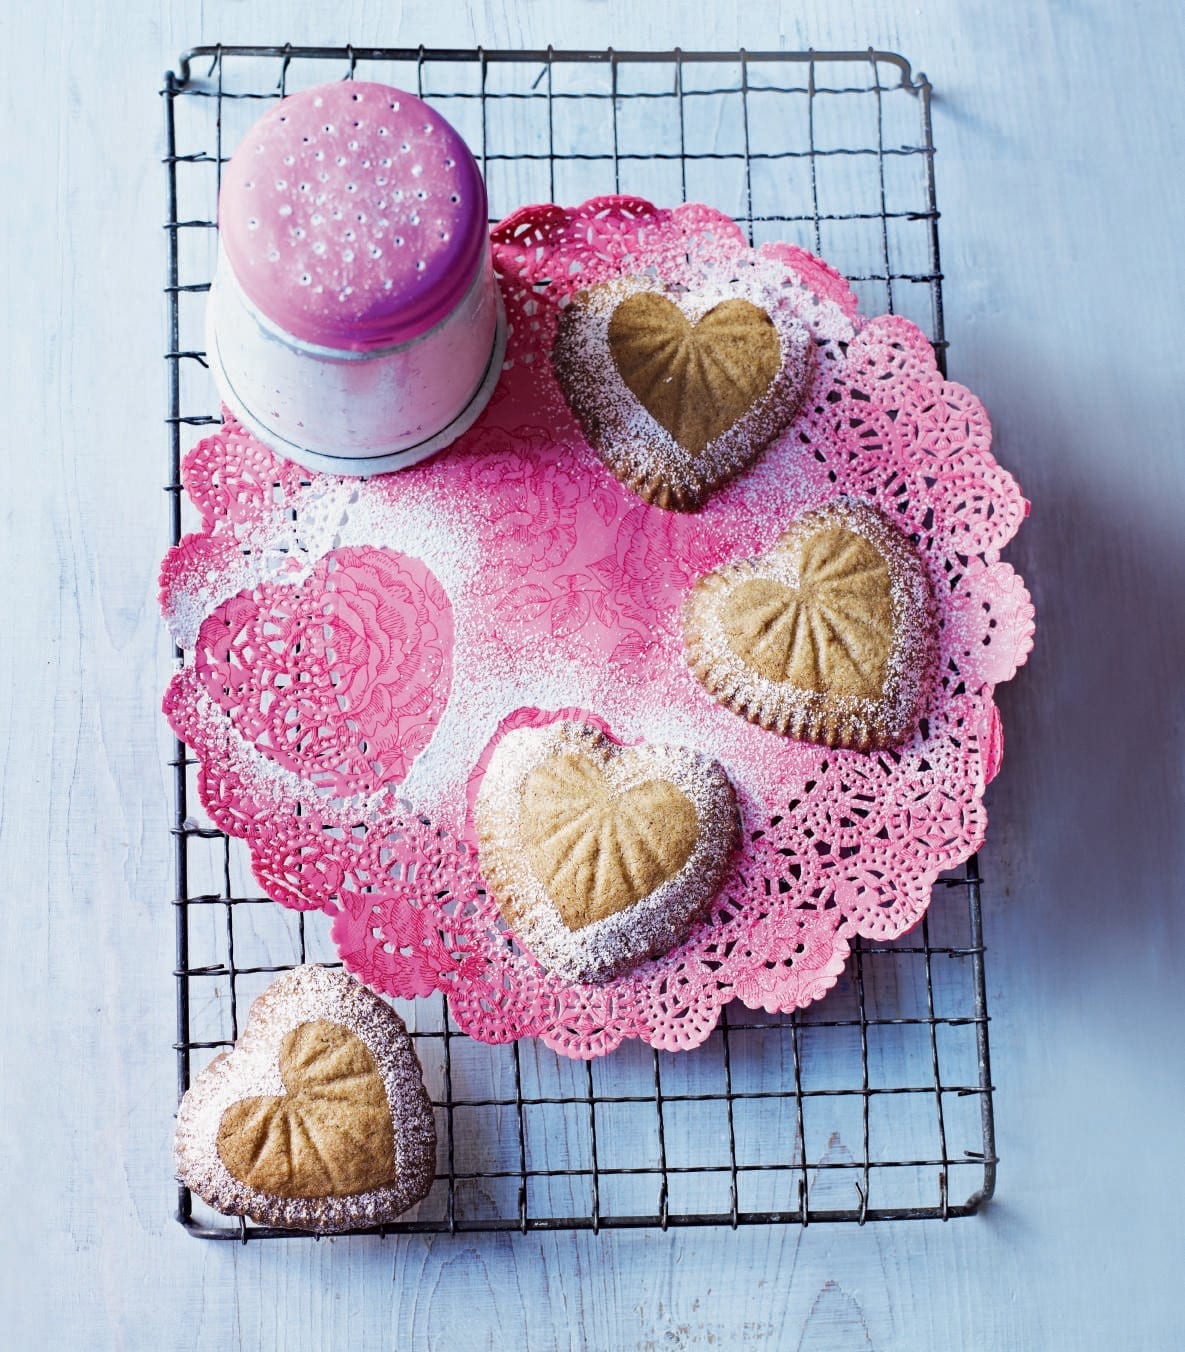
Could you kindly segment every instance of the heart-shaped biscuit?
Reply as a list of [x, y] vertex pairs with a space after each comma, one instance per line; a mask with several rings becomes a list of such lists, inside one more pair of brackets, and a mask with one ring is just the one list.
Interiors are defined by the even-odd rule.
[[521, 833], [527, 859], [570, 930], [576, 930], [628, 908], [680, 873], [693, 851], [698, 833], [698, 818], [691, 800], [668, 780], [654, 779], [614, 792], [599, 764], [583, 753], [549, 757], [529, 773], [523, 787]]
[[609, 351], [624, 383], [647, 411], [673, 439], [693, 455], [700, 455], [708, 444], [730, 428], [765, 397], [781, 365], [781, 344], [769, 314], [746, 299], [732, 298], [719, 302], [694, 322], [665, 294], [638, 291], [619, 303], [613, 311], [608, 330]]
[[391, 1008], [345, 973], [307, 965], [274, 982], [253, 1004], [244, 1033], [232, 1051], [218, 1056], [196, 1079], [179, 1108], [174, 1149], [178, 1178], [217, 1210], [272, 1225], [328, 1232], [380, 1224], [393, 1219], [429, 1192], [435, 1172], [435, 1129], [418, 1062], [403, 1023]]
[[592, 726], [562, 721], [544, 727], [515, 729], [502, 736], [487, 766], [474, 809], [482, 874], [508, 925], [544, 966], [575, 982], [603, 982], [678, 945], [707, 910], [722, 883], [740, 827], [734, 791], [720, 763], [686, 748], [654, 745], [623, 747]]
[[843, 497], [795, 522], [765, 555], [725, 567], [702, 578], [688, 596], [683, 617], [687, 659], [698, 678], [719, 701], [763, 727], [807, 741], [862, 750], [895, 746], [910, 737], [921, 714], [936, 647], [933, 599], [927, 572], [908, 538], [876, 509]]
[[743, 470], [795, 417], [809, 384], [813, 346], [806, 328], [763, 290], [738, 281], [693, 292], [672, 293], [646, 278], [630, 277], [608, 281], [576, 295], [560, 315], [552, 360], [558, 381], [587, 438], [608, 468], [640, 497], [663, 508], [690, 511]]
[[232, 1176], [253, 1189], [287, 1198], [319, 1198], [354, 1195], [392, 1183], [397, 1175], [393, 1131], [385, 1087], [369, 1050], [357, 1035], [339, 1024], [318, 1020], [300, 1024], [285, 1035], [279, 1051], [278, 1070], [286, 1091], [284, 1095], [244, 1099], [231, 1104], [221, 1117], [217, 1140], [218, 1153]]

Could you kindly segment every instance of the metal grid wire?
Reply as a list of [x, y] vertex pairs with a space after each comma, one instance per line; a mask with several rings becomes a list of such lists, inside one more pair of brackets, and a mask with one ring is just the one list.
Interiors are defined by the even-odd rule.
[[[995, 1190], [995, 1157], [978, 868], [974, 859], [959, 876], [945, 877], [921, 927], [894, 944], [857, 943], [848, 969], [827, 1000], [798, 1014], [770, 1016], [733, 1006], [702, 1048], [675, 1056], [632, 1043], [591, 1064], [560, 1058], [535, 1041], [493, 1048], [470, 1040], [450, 1020], [442, 997], [398, 1006], [414, 1036], [438, 1122], [438, 1172], [433, 1191], [412, 1215], [375, 1233], [626, 1228], [955, 1217], [973, 1213]], [[453, 122], [480, 156], [495, 220], [527, 201], [577, 202], [612, 189], [660, 201], [703, 200], [736, 218], [754, 242], [789, 238], [821, 254], [851, 278], [865, 313], [902, 312], [926, 330], [946, 371], [928, 82], [897, 55], [882, 52], [664, 53], [254, 47], [195, 48], [165, 78], [168, 263], [170, 500], [174, 541], [192, 524], [179, 482], [179, 457], [201, 426], [220, 421], [202, 349], [202, 313], [214, 262], [216, 200], [222, 166], [266, 102], [325, 79], [358, 77], [413, 89]], [[194, 763], [180, 744], [174, 753], [178, 1093], [214, 1054], [235, 1042], [249, 1001], [279, 973], [304, 961], [337, 961], [322, 917], [291, 913], [258, 895], [244, 845], [211, 828], [198, 808]], [[217, 1216], [182, 1187], [177, 1218], [197, 1237], [243, 1240], [291, 1234]]]

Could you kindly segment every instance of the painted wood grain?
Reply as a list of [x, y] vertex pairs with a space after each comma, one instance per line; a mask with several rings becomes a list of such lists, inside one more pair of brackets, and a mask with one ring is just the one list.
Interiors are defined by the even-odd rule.
[[[345, 3], [156, 5], [140, 0], [102, 11], [52, 0], [3, 15], [4, 393], [11, 426], [0, 465], [0, 559], [8, 584], [0, 634], [0, 869], [9, 923], [0, 961], [0, 1160], [5, 1338], [12, 1347], [787, 1348], [1171, 1348], [1180, 1340], [1176, 1277], [1184, 1247], [1174, 1161], [1185, 1103], [1181, 1054], [1182, 684], [1185, 607], [1181, 234], [1185, 187], [1178, 119], [1185, 22], [1169, 0], [1127, 7], [1073, 0], [1032, 7], [946, 0], [922, 6], [725, 3], [691, 13], [677, 4]], [[154, 570], [167, 538], [159, 459], [164, 398], [159, 75], [192, 42], [285, 40], [326, 42], [657, 47], [882, 46], [901, 50], [932, 77], [952, 374], [973, 386], [993, 413], [999, 454], [1034, 499], [1034, 515], [1010, 554], [1034, 587], [1041, 629], [1033, 663], [1003, 695], [1009, 755], [990, 799], [987, 935], [1001, 1169], [1000, 1198], [982, 1217], [957, 1223], [700, 1232], [200, 1245], [171, 1222], [172, 946], [166, 733], [154, 712], [170, 662], [154, 609]]]

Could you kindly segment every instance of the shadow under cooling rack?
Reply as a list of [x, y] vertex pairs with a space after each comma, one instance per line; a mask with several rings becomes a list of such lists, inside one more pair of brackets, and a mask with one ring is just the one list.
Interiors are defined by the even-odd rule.
[[[923, 924], [894, 944], [859, 942], [835, 991], [803, 1013], [771, 1016], [733, 1006], [701, 1049], [670, 1055], [633, 1042], [594, 1062], [568, 1061], [534, 1040], [492, 1048], [459, 1033], [441, 998], [395, 1005], [410, 1025], [434, 1105], [439, 1139], [437, 1180], [427, 1200], [381, 1233], [634, 1228], [954, 1217], [973, 1213], [994, 1192], [995, 1155], [978, 870], [976, 861], [941, 881]], [[168, 480], [174, 541], [195, 525], [179, 484], [180, 459], [199, 427], [220, 422], [203, 348], [204, 296], [213, 273], [220, 169], [268, 100], [334, 78], [374, 79], [416, 91], [455, 124], [481, 159], [495, 221], [527, 201], [578, 202], [613, 190], [664, 203], [701, 200], [733, 216], [755, 243], [784, 238], [823, 255], [851, 279], [864, 313], [901, 312], [925, 330], [946, 370], [929, 84], [894, 53], [645, 53], [211, 46], [188, 52], [165, 78], [169, 351]], [[245, 846], [213, 829], [198, 807], [193, 760], [176, 747], [175, 798], [178, 1089], [238, 1036], [246, 1007], [277, 974], [303, 961], [337, 962], [324, 916], [293, 913], [258, 895]], [[177, 1216], [194, 1235], [231, 1241], [296, 1234], [220, 1217], [182, 1187]]]

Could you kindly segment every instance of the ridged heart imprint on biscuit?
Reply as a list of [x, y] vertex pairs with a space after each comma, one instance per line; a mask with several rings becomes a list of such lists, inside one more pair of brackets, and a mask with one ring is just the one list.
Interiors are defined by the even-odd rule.
[[913, 734], [923, 709], [936, 646], [933, 598], [927, 573], [910, 540], [874, 507], [844, 497], [797, 520], [766, 554], [710, 573], [695, 584], [683, 611], [686, 656], [694, 672], [715, 698], [760, 726], [800, 739], [830, 746], [866, 750], [896, 746]]
[[320, 1020], [302, 1023], [284, 1035], [277, 1066], [286, 1091], [283, 1095], [243, 1099], [230, 1105], [220, 1120], [217, 1150], [231, 1174], [249, 1187], [286, 1198], [348, 1196], [392, 1183], [397, 1174], [391, 1118], [385, 1089], [372, 1055], [359, 1037], [340, 1025]]
[[686, 748], [671, 746], [621, 746], [590, 725], [562, 721], [540, 728], [518, 728], [503, 735], [489, 761], [475, 806], [481, 872], [507, 923], [540, 963], [572, 981], [601, 983], [677, 946], [708, 909], [722, 883], [740, 826], [733, 789], [720, 763]]
[[633, 277], [606, 282], [576, 295], [561, 314], [552, 358], [557, 378], [588, 439], [608, 468], [640, 497], [663, 508], [693, 511], [715, 490], [739, 474], [796, 415], [809, 383], [813, 346], [802, 322], [781, 312], [775, 296], [736, 283], [693, 292], [668, 292], [648, 279]]
[[403, 1023], [390, 1006], [343, 973], [307, 965], [275, 981], [253, 1004], [244, 1033], [232, 1052], [217, 1057], [196, 1079], [180, 1106], [174, 1147], [178, 1178], [217, 1210], [278, 1226], [332, 1232], [390, 1221], [428, 1193], [435, 1173], [435, 1128], [418, 1061]]

